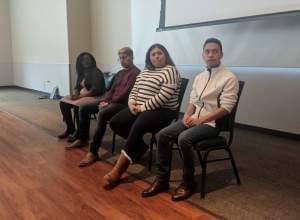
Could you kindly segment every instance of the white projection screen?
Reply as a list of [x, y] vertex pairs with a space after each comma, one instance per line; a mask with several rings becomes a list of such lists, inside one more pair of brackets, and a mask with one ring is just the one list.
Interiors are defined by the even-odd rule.
[[159, 26], [158, 30], [178, 29], [209, 25], [221, 23], [227, 23], [258, 18], [263, 16], [267, 16], [291, 13], [300, 13], [300, 0], [208, 0], [204, 1], [200, 0], [161, 0], [161, 10]]

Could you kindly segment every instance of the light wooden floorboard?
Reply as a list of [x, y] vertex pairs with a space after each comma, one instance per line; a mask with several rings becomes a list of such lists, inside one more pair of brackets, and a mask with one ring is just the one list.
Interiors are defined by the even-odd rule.
[[103, 175], [111, 169], [111, 165], [105, 162], [99, 162], [93, 166], [82, 169], [77, 166], [80, 159], [84, 156], [85, 152], [79, 149], [70, 151], [65, 151], [66, 142], [58, 140], [44, 131], [12, 115], [0, 111], [0, 179], [0, 219], [115, 219], [214, 219], [214, 217], [192, 206], [186, 202], [175, 203], [170, 200], [170, 195], [165, 193], [152, 198], [142, 199], [140, 193], [148, 185], [140, 180], [127, 176], [125, 182], [113, 190], [109, 191], [102, 189]]

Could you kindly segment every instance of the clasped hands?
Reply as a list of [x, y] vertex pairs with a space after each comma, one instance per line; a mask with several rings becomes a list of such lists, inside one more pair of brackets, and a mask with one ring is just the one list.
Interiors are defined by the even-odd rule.
[[133, 115], [137, 115], [140, 111], [141, 113], [141, 105], [133, 104], [134, 103], [129, 103], [128, 106], [130, 111]]
[[182, 122], [186, 128], [188, 128], [199, 125], [203, 123], [201, 118], [194, 118], [190, 116], [185, 114], [182, 120]]
[[110, 104], [108, 102], [102, 101], [101, 101], [98, 106], [99, 110], [100, 108], [104, 108], [108, 106]]

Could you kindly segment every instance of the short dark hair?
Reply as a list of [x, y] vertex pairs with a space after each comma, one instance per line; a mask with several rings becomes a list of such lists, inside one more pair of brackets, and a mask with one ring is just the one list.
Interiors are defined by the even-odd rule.
[[133, 50], [129, 47], [125, 47], [121, 48], [118, 52], [119, 54], [121, 50], [123, 54], [124, 53], [128, 56], [132, 58], [133, 58]]
[[151, 62], [150, 55], [151, 51], [155, 48], [157, 48], [163, 51], [164, 54], [166, 58], [166, 64], [168, 65], [175, 66], [175, 65], [166, 48], [162, 45], [158, 43], [154, 43], [156, 44], [151, 45], [146, 54], [145, 65], [146, 68], [150, 70], [154, 70], [155, 68]]
[[222, 48], [222, 44], [220, 40], [216, 38], [209, 38], [204, 42], [203, 49], [204, 49], [207, 44], [210, 43], [214, 43], [218, 45], [222, 53], [223, 49]]

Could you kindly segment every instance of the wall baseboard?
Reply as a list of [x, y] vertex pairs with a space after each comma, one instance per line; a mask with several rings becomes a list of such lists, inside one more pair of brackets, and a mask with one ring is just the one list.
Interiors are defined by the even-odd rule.
[[42, 95], [49, 95], [51, 94], [43, 91], [41, 91], [37, 90], [23, 87], [14, 85], [10, 86], [0, 86], [0, 89], [13, 89], [11, 88], [23, 90], [30, 91], [34, 92], [39, 93]]
[[[23, 87], [19, 86], [11, 85], [13, 86], [0, 86], [0, 89], [18, 89], [22, 90], [29, 91], [33, 92], [38, 93], [41, 95], [41, 99], [48, 99], [50, 97], [50, 93], [49, 93], [42, 91], [37, 90]], [[58, 97], [59, 99], [63, 97], [61, 96]]]
[[279, 137], [287, 138], [289, 139], [300, 140], [300, 134], [291, 133], [287, 132], [280, 131], [266, 128], [258, 127], [255, 126], [238, 123], [237, 124], [236, 122], [235, 127], [249, 130], [259, 132], [264, 134], [271, 135]]
[[16, 88], [16, 86], [12, 85], [8, 85], [4, 86], [0, 86], [0, 89], [5, 89], [8, 88], [6, 89], [12, 88]]

